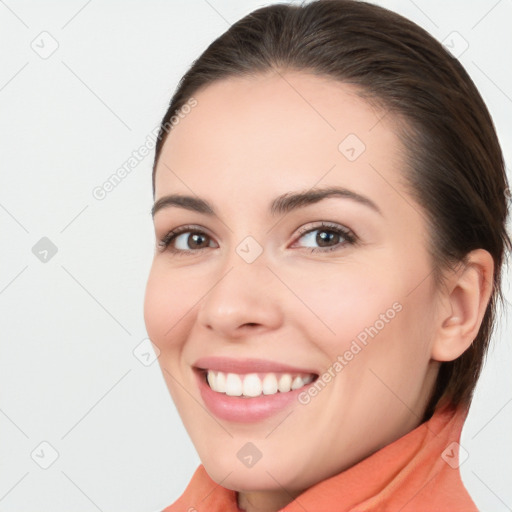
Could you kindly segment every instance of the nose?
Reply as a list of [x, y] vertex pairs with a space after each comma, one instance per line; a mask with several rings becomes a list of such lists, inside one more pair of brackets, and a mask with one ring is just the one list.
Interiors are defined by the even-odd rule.
[[215, 333], [223, 339], [237, 339], [252, 333], [276, 329], [282, 324], [283, 318], [280, 296], [283, 290], [279, 288], [279, 281], [267, 266], [262, 255], [254, 263], [246, 263], [235, 253], [227, 265], [223, 267], [223, 271], [217, 275], [209, 291], [201, 302], [197, 314], [197, 322], [205, 328]]

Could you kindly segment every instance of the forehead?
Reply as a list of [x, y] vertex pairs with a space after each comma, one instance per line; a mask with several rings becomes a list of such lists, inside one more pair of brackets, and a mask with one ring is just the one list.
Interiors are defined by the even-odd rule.
[[156, 199], [165, 194], [178, 191], [212, 196], [216, 193], [265, 194], [264, 183], [271, 194], [284, 193], [289, 189], [307, 189], [316, 185], [340, 185], [357, 188], [363, 187], [368, 194], [393, 195], [392, 187], [383, 188], [384, 180], [398, 183], [403, 165], [403, 149], [396, 133], [394, 117], [361, 98], [356, 87], [323, 77], [296, 72], [279, 73], [273, 72], [251, 77], [236, 77], [214, 82], [193, 95], [198, 104], [189, 111], [171, 131], [162, 150], [155, 179]]

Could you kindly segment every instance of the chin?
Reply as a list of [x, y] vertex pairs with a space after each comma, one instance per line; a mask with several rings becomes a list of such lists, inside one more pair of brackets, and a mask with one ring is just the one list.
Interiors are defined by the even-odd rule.
[[[230, 459], [222, 463], [217, 459], [213, 460], [201, 459], [204, 466], [210, 477], [218, 484], [235, 491], [282, 491], [283, 487], [289, 492], [307, 487], [307, 483], [300, 483], [298, 479], [304, 480], [305, 472], [295, 464], [291, 463], [289, 458], [284, 455], [280, 458], [285, 464], [285, 466], [278, 464], [274, 460], [269, 464], [264, 462], [264, 458], [261, 459], [251, 467], [245, 467], [243, 463], [237, 460], [232, 464]], [[290, 474], [291, 467], [295, 468], [294, 474]]]

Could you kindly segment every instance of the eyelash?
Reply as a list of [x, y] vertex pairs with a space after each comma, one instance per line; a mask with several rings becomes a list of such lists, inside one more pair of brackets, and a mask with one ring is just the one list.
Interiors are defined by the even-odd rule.
[[[358, 241], [358, 237], [349, 229], [338, 225], [322, 222], [320, 225], [299, 230], [298, 240], [306, 234], [316, 231], [325, 231], [333, 233], [342, 237], [345, 240], [331, 247], [320, 248], [300, 247], [309, 251], [310, 253], [321, 252], [323, 253], [341, 249], [346, 245], [357, 245]], [[158, 243], [161, 252], [168, 251], [179, 256], [186, 256], [195, 254], [200, 251], [211, 247], [206, 247], [195, 249], [183, 250], [174, 248], [171, 244], [175, 238], [181, 234], [185, 233], [205, 235], [206, 237], [210, 238], [208, 234], [194, 226], [187, 225], [170, 231]]]

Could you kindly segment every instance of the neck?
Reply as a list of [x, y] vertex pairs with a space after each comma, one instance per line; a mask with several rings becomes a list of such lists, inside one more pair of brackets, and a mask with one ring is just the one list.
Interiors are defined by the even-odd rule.
[[241, 491], [237, 492], [237, 505], [241, 512], [276, 512], [292, 502], [294, 498], [300, 494], [300, 491], [293, 494], [283, 489], [279, 491], [253, 491], [247, 492]]

